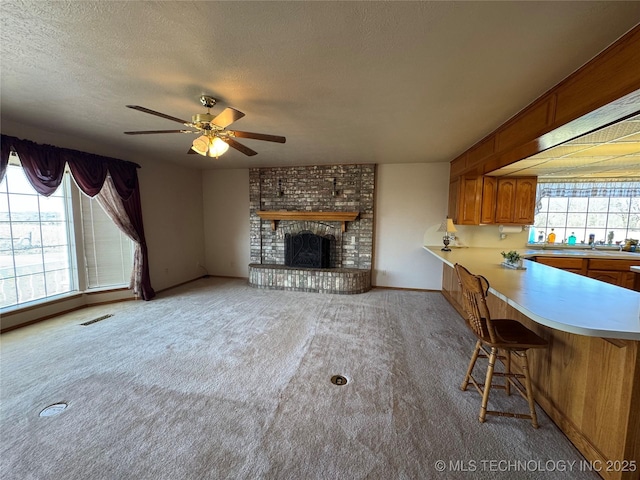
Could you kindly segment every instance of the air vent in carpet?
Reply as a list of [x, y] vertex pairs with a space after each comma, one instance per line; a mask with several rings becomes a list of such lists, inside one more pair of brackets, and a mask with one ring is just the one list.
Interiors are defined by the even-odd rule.
[[49, 417], [57, 415], [61, 413], [67, 408], [68, 404], [66, 403], [59, 403], [53, 404], [48, 406], [41, 411], [39, 415], [41, 417]]
[[80, 324], [82, 326], [87, 326], [103, 320], [113, 316], [113, 314], [107, 314], [102, 316], [101, 316], [94, 319]]
[[347, 380], [346, 378], [340, 375], [333, 375], [335, 376], [331, 377], [331, 382], [336, 385], [340, 386], [342, 385], [346, 385], [348, 381]]

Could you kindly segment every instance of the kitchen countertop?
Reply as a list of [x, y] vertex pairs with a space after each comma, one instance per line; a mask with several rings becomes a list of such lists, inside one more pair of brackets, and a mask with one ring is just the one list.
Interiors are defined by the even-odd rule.
[[558, 256], [569, 257], [596, 258], [605, 258], [631, 260], [636, 260], [640, 263], [640, 255], [639, 253], [614, 250], [601, 250], [560, 248], [556, 249], [528, 247], [522, 250], [518, 249], [518, 250], [524, 258], [536, 256]]
[[[490, 292], [533, 320], [543, 325], [559, 330], [586, 336], [621, 339], [640, 340], [640, 293], [524, 259], [525, 270], [514, 270], [502, 266], [501, 248], [454, 248], [449, 252], [443, 252], [440, 247], [425, 247], [425, 250], [453, 268], [458, 262], [473, 273], [485, 276], [491, 285]], [[518, 251], [522, 256], [551, 255], [567, 255], [567, 251], [523, 249]], [[591, 255], [599, 257], [624, 254], [629, 252], [603, 252], [582, 251], [581, 256]]]

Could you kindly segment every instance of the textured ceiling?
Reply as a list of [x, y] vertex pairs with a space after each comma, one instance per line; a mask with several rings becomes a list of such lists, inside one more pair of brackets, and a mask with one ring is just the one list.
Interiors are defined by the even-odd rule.
[[[640, 17], [640, 2], [191, 2], [0, 1], [1, 27], [1, 111], [2, 133], [135, 161], [146, 158], [205, 168], [348, 163], [448, 162], [630, 30]], [[287, 136], [287, 144], [241, 140], [259, 154], [250, 158], [232, 149], [217, 160], [185, 153], [194, 137], [183, 134], [124, 136], [123, 131], [181, 128], [177, 123], [125, 108], [130, 103], [182, 118], [207, 111], [198, 103], [201, 93], [219, 98], [214, 115], [229, 105], [247, 114], [230, 128]]]

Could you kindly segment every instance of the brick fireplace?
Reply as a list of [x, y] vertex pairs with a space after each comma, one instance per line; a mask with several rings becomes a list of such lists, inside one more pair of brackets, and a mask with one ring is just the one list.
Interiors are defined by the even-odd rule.
[[[371, 289], [370, 281], [372, 260], [375, 174], [375, 165], [371, 164], [322, 166], [259, 168], [250, 169], [250, 210], [251, 262], [249, 269], [250, 284], [254, 287], [336, 293], [360, 293]], [[330, 262], [328, 268], [289, 267], [285, 265], [285, 245], [287, 236], [299, 234], [304, 231], [325, 238], [330, 238]]]

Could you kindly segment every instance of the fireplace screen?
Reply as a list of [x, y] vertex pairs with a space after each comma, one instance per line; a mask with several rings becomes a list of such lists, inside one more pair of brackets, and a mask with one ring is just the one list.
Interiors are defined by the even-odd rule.
[[331, 238], [314, 234], [308, 231], [303, 231], [297, 234], [285, 234], [285, 265], [293, 267], [316, 268], [330, 268]]

